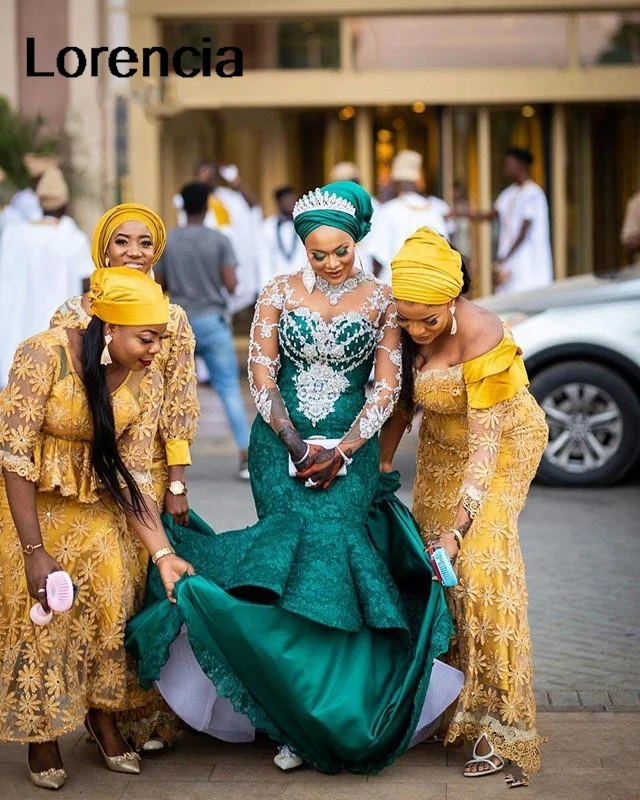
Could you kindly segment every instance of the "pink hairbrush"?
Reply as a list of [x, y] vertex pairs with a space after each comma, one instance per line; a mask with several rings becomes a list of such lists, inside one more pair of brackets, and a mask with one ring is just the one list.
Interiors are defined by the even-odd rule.
[[46, 586], [46, 591], [47, 603], [50, 609], [48, 613], [44, 611], [40, 602], [33, 606], [30, 611], [30, 619], [37, 625], [47, 625], [51, 620], [54, 612], [59, 613], [63, 613], [71, 609], [74, 602], [76, 589], [68, 573], [64, 571], [57, 571], [52, 573], [47, 577]]

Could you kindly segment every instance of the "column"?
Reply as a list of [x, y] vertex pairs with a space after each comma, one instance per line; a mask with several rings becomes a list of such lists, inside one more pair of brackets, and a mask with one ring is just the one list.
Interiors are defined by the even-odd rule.
[[553, 109], [552, 128], [551, 178], [552, 210], [552, 241], [555, 279], [561, 279], [567, 277], [567, 151], [566, 147], [567, 135], [566, 114], [564, 105], [556, 104]]
[[[158, 209], [162, 208], [161, 155], [160, 144], [161, 122], [152, 116], [145, 110], [143, 89], [158, 85], [159, 80], [155, 78], [143, 79], [139, 72], [131, 78], [132, 88], [130, 107], [130, 120], [129, 160], [130, 172], [130, 196], [133, 201]], [[130, 28], [131, 46], [136, 53], [142, 53], [143, 48], [157, 46], [162, 42], [158, 25], [154, 17], [143, 15], [132, 15]]]
[[[478, 190], [480, 210], [486, 211], [491, 208], [493, 204], [491, 181], [491, 130], [490, 113], [488, 107], [481, 107], [478, 112], [477, 124], [478, 128]], [[479, 243], [478, 278], [476, 285], [480, 296], [484, 296], [492, 293], [492, 255], [491, 226], [487, 223], [481, 223], [479, 233]]]
[[359, 170], [363, 187], [371, 193], [375, 193], [374, 156], [373, 125], [372, 113], [370, 108], [361, 107], [357, 109], [355, 120], [355, 160]]
[[2, 59], [0, 71], [0, 96], [5, 96], [14, 109], [18, 107], [18, 33], [17, 0], [4, 0], [0, 9], [0, 53], [2, 53]]
[[454, 142], [453, 111], [450, 107], [443, 109], [441, 120], [441, 131], [440, 135], [441, 149], [441, 174], [443, 193], [444, 199], [451, 205], [453, 201], [453, 186], [455, 178], [454, 169]]
[[324, 158], [324, 170], [326, 180], [337, 160], [337, 155], [340, 138], [340, 121], [335, 117], [334, 112], [329, 112], [331, 115], [327, 121], [325, 129]]
[[[107, 129], [105, 109], [105, 101], [108, 87], [106, 54], [102, 54], [99, 77], [92, 77], [87, 69], [83, 75], [69, 81], [69, 106], [66, 113], [65, 128], [74, 143], [70, 155], [74, 168], [83, 180], [83, 196], [80, 202], [74, 202], [74, 214], [79, 224], [87, 231], [91, 231], [109, 202], [105, 191], [107, 180], [105, 157], [107, 146]], [[68, 19], [69, 41], [74, 44], [82, 42], [83, 49], [87, 55], [91, 48], [102, 46], [102, 23], [100, 3], [83, 0], [68, 0]]]

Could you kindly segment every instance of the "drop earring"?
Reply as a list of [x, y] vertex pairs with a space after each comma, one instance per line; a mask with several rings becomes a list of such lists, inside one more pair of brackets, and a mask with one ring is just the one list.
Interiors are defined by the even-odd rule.
[[101, 355], [100, 362], [101, 366], [106, 366], [112, 364], [112, 359], [109, 350], [109, 345], [112, 341], [113, 336], [112, 338], [111, 334], [105, 334], [105, 345]]
[[456, 335], [458, 326], [455, 314], [456, 314], [456, 309], [455, 305], [451, 305], [449, 309], [452, 319], [450, 335]]
[[315, 286], [316, 276], [314, 271], [309, 260], [303, 269], [302, 274], [302, 280], [305, 287], [308, 293], [311, 294]]
[[105, 267], [110, 267], [110, 261], [109, 257], [105, 255]]

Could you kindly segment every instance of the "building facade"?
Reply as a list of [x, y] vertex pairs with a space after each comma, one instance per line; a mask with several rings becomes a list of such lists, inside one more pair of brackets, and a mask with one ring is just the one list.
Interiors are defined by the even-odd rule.
[[[121, 40], [128, 35], [128, 15], [127, 0], [3, 0], [0, 4], [0, 95], [7, 98], [11, 106], [26, 118], [42, 117], [47, 131], [65, 135], [67, 145], [63, 167], [75, 177], [72, 211], [79, 223], [89, 232], [106, 206], [111, 205], [118, 196], [121, 187], [118, 178], [118, 141], [122, 152], [124, 144], [118, 136], [120, 129], [118, 115], [120, 96], [128, 96], [127, 86], [114, 85], [108, 73], [92, 77], [89, 66], [84, 74], [74, 78], [65, 77], [56, 70], [57, 55], [65, 47], [78, 47], [89, 57], [92, 48], [128, 44]], [[38, 73], [54, 71], [53, 75], [27, 75], [27, 41], [30, 37], [34, 42], [33, 66]], [[75, 57], [71, 54], [67, 62], [68, 69], [72, 71]]]
[[[272, 188], [290, 182], [303, 191], [325, 180], [332, 164], [347, 157], [358, 162], [368, 189], [384, 193], [391, 157], [406, 145], [423, 151], [428, 188], [450, 200], [457, 181], [475, 208], [489, 208], [502, 186], [502, 156], [507, 145], [526, 145], [535, 153], [534, 175], [549, 195], [556, 276], [616, 268], [624, 261], [618, 238], [626, 199], [640, 187], [640, 10], [635, 0], [281, 0], [130, 0], [130, 44], [139, 55], [145, 47], [164, 46], [170, 56], [181, 47], [193, 47], [189, 66], [202, 67], [201, 50], [228, 47], [240, 47], [244, 57], [244, 75], [240, 77], [157, 75], [133, 77], [137, 101], [130, 105], [129, 171], [131, 196], [160, 208], [172, 220], [171, 197], [201, 157], [236, 163], [270, 212]], [[491, 289], [492, 230], [484, 225], [474, 233], [481, 292]]]

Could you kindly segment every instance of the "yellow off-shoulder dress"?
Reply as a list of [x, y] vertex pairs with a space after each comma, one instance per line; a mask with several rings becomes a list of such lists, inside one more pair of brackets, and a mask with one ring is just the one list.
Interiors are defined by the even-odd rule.
[[506, 328], [504, 338], [493, 350], [470, 361], [445, 369], [426, 369], [416, 374], [415, 400], [424, 410], [419, 440], [413, 511], [426, 542], [452, 526], [463, 492], [479, 502], [479, 510], [463, 542], [456, 565], [459, 584], [448, 591], [448, 600], [458, 630], [451, 654], [452, 664], [465, 673], [465, 683], [448, 727], [446, 741], [451, 744], [461, 737], [472, 741], [485, 732], [499, 754], [517, 763], [527, 774], [539, 770], [541, 738], [536, 731], [536, 709], [532, 688], [532, 652], [527, 616], [527, 589], [518, 533], [518, 519], [547, 442], [548, 432], [544, 414], [528, 390], [528, 379], [519, 349]]
[[[149, 369], [161, 379], [163, 387], [158, 429], [154, 442], [151, 472], [156, 496], [161, 506], [167, 488], [168, 466], [192, 464], [189, 448], [195, 438], [200, 410], [197, 392], [197, 381], [194, 361], [195, 339], [185, 311], [177, 304], [170, 304], [167, 330], [170, 336], [163, 342], [161, 351], [154, 359]], [[177, 716], [172, 712], [155, 689], [144, 693], [139, 687], [130, 702], [134, 709], [118, 716], [118, 724], [123, 734], [131, 738], [136, 746], [142, 746], [154, 733], [170, 742], [184, 726]], [[81, 295], [71, 298], [56, 311], [49, 325], [75, 329], [86, 329], [91, 319], [83, 307]], [[135, 611], [140, 610], [143, 601], [144, 583], [135, 598]], [[148, 559], [147, 551], [140, 551], [139, 556], [146, 570]]]
[[[0, 466], [36, 484], [36, 505], [45, 548], [78, 585], [77, 601], [67, 614], [55, 614], [51, 623], [39, 628], [30, 621], [29, 610], [35, 602], [28, 594], [21, 546], [8, 503], [4, 481], [0, 474], [0, 741], [33, 742], [52, 740], [80, 726], [89, 707], [111, 710], [125, 710], [139, 695], [131, 684], [136, 674], [128, 668], [124, 645], [125, 622], [135, 610], [135, 597], [143, 591], [146, 571], [142, 568], [138, 545], [128, 532], [124, 516], [97, 483], [91, 462], [93, 430], [84, 387], [73, 366], [66, 330], [53, 328], [24, 342], [16, 353], [8, 385], [0, 395]], [[150, 370], [131, 374], [111, 396], [118, 444], [123, 459], [143, 493], [154, 496], [150, 465], [162, 394], [162, 381]]]

